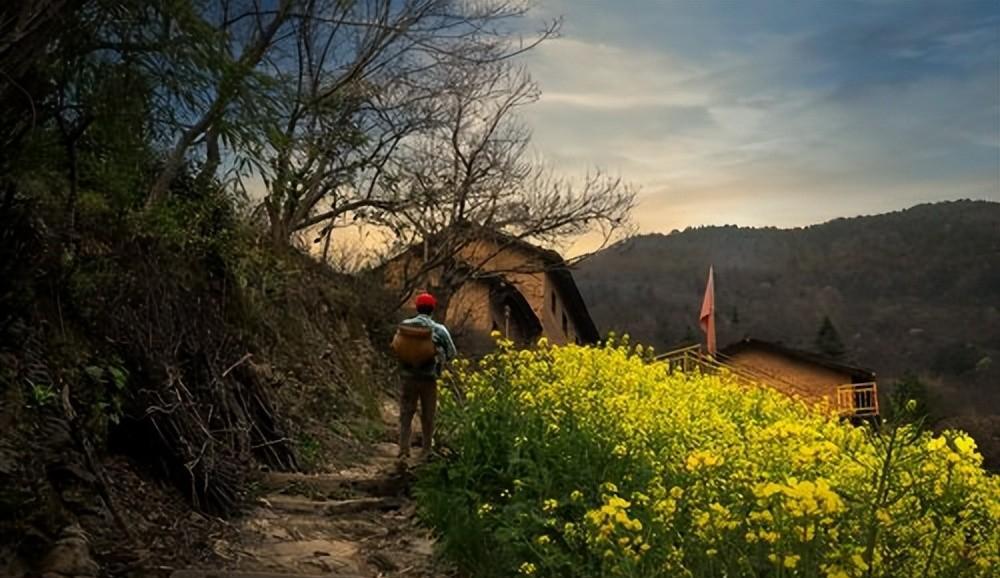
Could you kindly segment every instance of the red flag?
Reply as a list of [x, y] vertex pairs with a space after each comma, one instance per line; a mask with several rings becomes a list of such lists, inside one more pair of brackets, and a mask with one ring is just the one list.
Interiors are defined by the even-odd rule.
[[713, 269], [710, 265], [709, 275], [699, 320], [701, 328], [706, 334], [707, 349], [710, 354], [714, 355], [716, 351], [715, 309], [714, 284], [714, 274]]

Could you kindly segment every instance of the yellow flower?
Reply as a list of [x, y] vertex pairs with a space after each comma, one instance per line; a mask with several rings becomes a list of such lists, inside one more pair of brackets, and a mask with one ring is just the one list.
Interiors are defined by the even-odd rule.
[[[706, 573], [664, 537], [682, 535], [687, 552], [714, 552], [720, 565], [736, 567], [734, 556], [746, 556], [755, 568], [770, 559], [772, 573], [799, 574], [808, 571], [829, 578], [859, 578], [879, 563], [880, 547], [868, 561], [857, 542], [871, 512], [862, 501], [878, 491], [871, 472], [882, 471], [886, 449], [869, 430], [840, 422], [834, 415], [765, 387], [742, 383], [726, 373], [685, 373], [637, 354], [622, 340], [598, 347], [552, 346], [518, 350], [506, 339], [504, 345], [480, 362], [454, 364], [452, 380], [474, 404], [442, 399], [442, 433], [459, 454], [477, 456], [457, 476], [431, 476], [443, 495], [463, 496], [469, 480], [481, 485], [484, 495], [500, 496], [505, 507], [474, 506], [491, 528], [526, 528], [534, 508], [544, 519], [548, 544], [558, 544], [563, 537], [573, 547], [559, 553], [571, 564], [583, 561], [576, 556], [606, 556], [607, 575], [632, 575], [637, 558], [651, 547], [659, 565], [650, 575], [689, 576]], [[981, 577], [1000, 564], [1000, 535], [991, 531], [1000, 515], [1000, 479], [985, 473], [973, 439], [953, 430], [936, 436], [902, 426], [906, 439], [885, 483], [893, 495], [893, 506], [874, 510], [875, 520], [900, 544], [894, 576], [922, 575], [928, 537], [940, 532], [935, 557], [943, 567], [965, 568]], [[511, 466], [508, 442], [518, 449], [516, 458], [546, 474], [544, 487], [551, 493], [539, 496], [523, 486], [501, 487], [495, 474]], [[615, 456], [613, 470], [594, 468], [600, 448]], [[529, 535], [532, 545], [546, 541], [537, 532]], [[729, 548], [741, 541], [745, 548]]]
[[524, 575], [531, 575], [535, 573], [537, 569], [533, 563], [529, 562], [523, 562], [519, 568], [519, 572]]
[[764, 542], [773, 543], [777, 542], [780, 538], [780, 536], [777, 532], [771, 531], [760, 530], [758, 533], [758, 537]]
[[721, 456], [717, 456], [707, 451], [698, 450], [690, 454], [686, 460], [686, 468], [690, 471], [694, 472], [700, 469], [713, 467], [722, 464], [723, 460]]
[[540, 545], [546, 545], [550, 543], [551, 542], [551, 538], [547, 535], [542, 534], [537, 537], [536, 536], [535, 542]]
[[962, 434], [955, 437], [953, 441], [954, 444], [959, 453], [965, 455], [971, 455], [975, 453], [976, 447], [976, 441], [967, 435]]

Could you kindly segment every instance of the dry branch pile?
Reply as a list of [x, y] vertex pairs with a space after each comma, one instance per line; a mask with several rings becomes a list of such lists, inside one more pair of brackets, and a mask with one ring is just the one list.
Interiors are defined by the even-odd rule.
[[252, 361], [253, 345], [238, 332], [243, 323], [239, 292], [225, 271], [212, 272], [208, 267], [193, 266], [140, 245], [117, 259], [125, 273], [102, 298], [106, 300], [96, 326], [108, 341], [118, 345], [137, 372], [133, 393], [122, 427], [132, 454], [155, 456], [156, 463], [188, 494], [196, 508], [224, 515], [236, 511], [252, 458], [276, 469], [296, 469], [296, 462], [291, 444], [276, 419], [271, 383], [259, 378]]

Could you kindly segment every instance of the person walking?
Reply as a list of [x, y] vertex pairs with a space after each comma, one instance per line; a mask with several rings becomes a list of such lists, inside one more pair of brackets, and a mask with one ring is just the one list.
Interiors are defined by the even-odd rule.
[[435, 321], [432, 316], [437, 306], [437, 300], [430, 294], [425, 292], [416, 296], [415, 301], [417, 316], [402, 321], [401, 328], [421, 327], [430, 329], [430, 338], [433, 342], [435, 353], [427, 362], [420, 365], [412, 365], [400, 361], [401, 386], [400, 399], [400, 422], [399, 459], [409, 458], [412, 421], [419, 401], [421, 414], [422, 441], [421, 458], [428, 457], [433, 446], [433, 438], [437, 400], [437, 382], [446, 363], [457, 356], [457, 351], [449, 331], [446, 326]]

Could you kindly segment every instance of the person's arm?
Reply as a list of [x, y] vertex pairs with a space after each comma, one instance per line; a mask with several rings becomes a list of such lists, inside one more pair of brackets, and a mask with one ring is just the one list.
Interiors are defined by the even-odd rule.
[[437, 328], [442, 339], [445, 352], [446, 362], [457, 357], [457, 350], [447, 328], [442, 324], [438, 324]]

